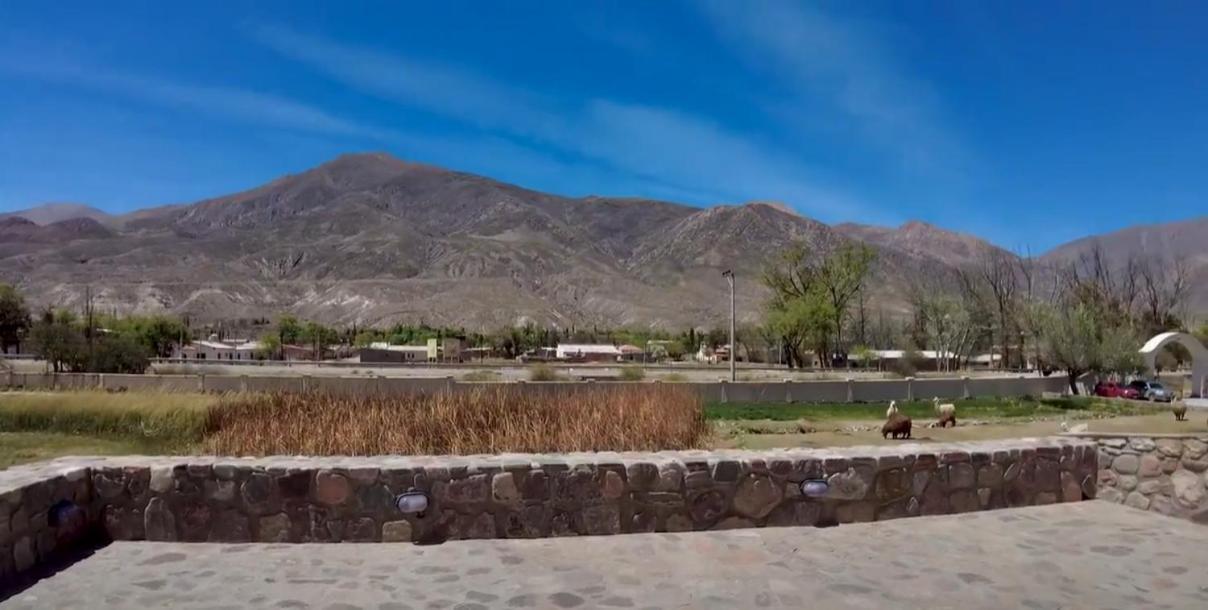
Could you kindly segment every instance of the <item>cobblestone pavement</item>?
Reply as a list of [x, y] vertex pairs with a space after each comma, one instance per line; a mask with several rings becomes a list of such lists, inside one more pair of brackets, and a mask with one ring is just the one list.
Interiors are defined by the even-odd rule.
[[1083, 503], [898, 520], [825, 529], [776, 528], [677, 534], [646, 534], [570, 539], [467, 541], [431, 546], [400, 544], [233, 545], [190, 543], [116, 543], [1, 604], [0, 608], [315, 608], [319, 609], [492, 608], [763, 608], [1208, 608], [1208, 527], [1103, 502]]

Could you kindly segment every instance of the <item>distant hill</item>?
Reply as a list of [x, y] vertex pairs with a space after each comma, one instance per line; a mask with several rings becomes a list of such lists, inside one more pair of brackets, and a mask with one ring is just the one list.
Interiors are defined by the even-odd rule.
[[912, 221], [895, 228], [847, 223], [839, 224], [834, 227], [841, 235], [910, 256], [933, 259], [943, 264], [956, 267], [976, 261], [991, 251], [1001, 249], [986, 241], [971, 235], [945, 230], [920, 221]]
[[569, 198], [538, 192], [478, 176], [405, 161], [380, 153], [349, 155], [247, 191], [183, 205], [149, 209], [96, 221], [96, 225], [50, 228], [50, 224], [0, 221], [0, 281], [18, 282], [35, 303], [78, 304], [88, 284], [102, 308], [144, 312], [169, 310], [202, 320], [266, 317], [285, 312], [329, 322], [372, 324], [400, 321], [454, 324], [482, 330], [529, 321], [564, 326], [651, 325], [669, 327], [722, 324], [729, 310], [722, 270], [737, 272], [739, 315], [750, 322], [761, 318], [766, 294], [757, 277], [766, 264], [796, 240], [822, 255], [848, 240], [868, 242], [879, 254], [871, 298], [891, 313], [905, 311], [905, 291], [922, 277], [951, 270], [996, 247], [978, 238], [912, 222], [895, 229], [848, 224], [831, 227], [769, 202], [702, 208], [645, 199], [599, 197]]
[[102, 210], [87, 205], [72, 203], [47, 203], [30, 208], [6, 213], [0, 213], [0, 220], [15, 217], [20, 217], [40, 225], [47, 225], [70, 219], [87, 218], [104, 225], [114, 222], [114, 217]]

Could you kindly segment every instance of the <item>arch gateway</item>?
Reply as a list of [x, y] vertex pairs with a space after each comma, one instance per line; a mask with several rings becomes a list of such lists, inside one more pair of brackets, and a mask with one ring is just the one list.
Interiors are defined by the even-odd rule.
[[1139, 351], [1145, 359], [1147, 367], [1151, 370], [1155, 370], [1155, 360], [1157, 355], [1163, 348], [1171, 343], [1178, 343], [1187, 349], [1192, 358], [1191, 397], [1195, 398], [1208, 397], [1208, 389], [1206, 385], [1208, 377], [1208, 349], [1196, 338], [1188, 333], [1176, 332], [1166, 332], [1157, 335], [1148, 340]]

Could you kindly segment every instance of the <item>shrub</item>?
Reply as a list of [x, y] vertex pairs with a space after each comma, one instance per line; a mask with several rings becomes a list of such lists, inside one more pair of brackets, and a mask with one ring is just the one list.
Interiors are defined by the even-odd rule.
[[686, 382], [687, 378], [684, 374], [676, 372], [672, 372], [667, 374], [662, 377], [662, 380], [668, 382]]
[[891, 371], [903, 377], [911, 377], [916, 375], [921, 357], [917, 351], [909, 350], [904, 353], [902, 358], [892, 362], [889, 368]]
[[477, 371], [473, 371], [462, 376], [462, 381], [473, 382], [483, 382], [498, 381], [502, 378], [499, 372], [488, 370], [481, 370]]
[[148, 357], [148, 349], [135, 338], [127, 335], [105, 335], [98, 338], [93, 347], [87, 370], [91, 372], [123, 374], [143, 374], [150, 365]]
[[529, 377], [531, 381], [555, 381], [560, 379], [560, 376], [554, 368], [542, 363], [537, 363], [529, 368]]
[[636, 366], [626, 366], [621, 368], [620, 379], [624, 381], [642, 381], [645, 377], [645, 371], [642, 367]]
[[698, 393], [692, 388], [660, 385], [547, 388], [542, 390], [503, 384], [459, 392], [395, 397], [376, 395], [353, 396], [286, 394], [230, 396], [211, 410], [205, 449], [220, 454], [251, 455], [289, 454], [294, 455], [460, 454], [516, 452], [612, 451], [702, 448], [708, 443], [709, 430]]

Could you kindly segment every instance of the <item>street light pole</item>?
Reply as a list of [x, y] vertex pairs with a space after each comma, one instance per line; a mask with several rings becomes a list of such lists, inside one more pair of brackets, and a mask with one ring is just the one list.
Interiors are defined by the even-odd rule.
[[735, 383], [736, 379], [735, 356], [736, 349], [735, 332], [735, 276], [731, 269], [723, 272], [723, 276], [727, 278], [730, 292], [730, 297], [729, 356], [730, 381]]

